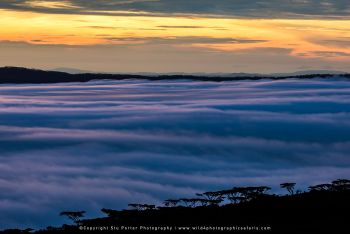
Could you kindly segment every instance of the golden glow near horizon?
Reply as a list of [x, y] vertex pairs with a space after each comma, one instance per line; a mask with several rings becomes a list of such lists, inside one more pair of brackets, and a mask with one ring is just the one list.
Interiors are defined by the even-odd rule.
[[[320, 58], [326, 60], [345, 60], [350, 58], [350, 45], [346, 44], [350, 37], [350, 20], [294, 20], [278, 19], [274, 20], [256, 19], [235, 19], [213, 18], [184, 17], [128, 16], [84, 15], [45, 14], [43, 13], [21, 12], [6, 10], [0, 10], [1, 19], [0, 24], [0, 41], [26, 42], [32, 44], [91, 45], [122, 44], [141, 46], [146, 43], [153, 40], [174, 40], [173, 47], [190, 47], [205, 48], [217, 51], [230, 52], [260, 48], [283, 48], [290, 49], [290, 55], [303, 58]], [[63, 2], [50, 2], [50, 5], [39, 5], [46, 3], [41, 1], [31, 1], [37, 6], [49, 8], [70, 7], [76, 7]], [[224, 39], [215, 41], [199, 40], [205, 38]], [[182, 42], [182, 38], [193, 39]]]
[[44, 1], [35, 0], [33, 1], [27, 1], [23, 4], [30, 7], [43, 8], [53, 8], [57, 9], [66, 8], [80, 8], [78, 7], [73, 5], [72, 3], [63, 1], [48, 1], [50, 2]]

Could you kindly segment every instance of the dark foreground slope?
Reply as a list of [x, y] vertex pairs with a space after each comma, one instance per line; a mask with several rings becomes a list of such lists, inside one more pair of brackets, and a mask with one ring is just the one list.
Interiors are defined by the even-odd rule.
[[[195, 198], [188, 198], [165, 200], [164, 206], [158, 207], [145, 204], [129, 204], [133, 209], [120, 211], [108, 209], [101, 209], [105, 216], [101, 218], [83, 220], [84, 211], [65, 211], [60, 214], [66, 216], [76, 223], [73, 225], [64, 225], [58, 228], [49, 227], [43, 230], [36, 231], [36, 233], [129, 233], [150, 232], [154, 233], [175, 232], [191, 233], [196, 232], [206, 233], [210, 231], [236, 233], [332, 233], [350, 233], [349, 217], [350, 203], [350, 180], [338, 180], [328, 184], [323, 184], [310, 187], [309, 192], [298, 192], [294, 194], [294, 183], [281, 184], [281, 187], [286, 188], [291, 194], [280, 196], [266, 193], [271, 188], [265, 187], [235, 187], [231, 189], [197, 194]], [[34, 231], [28, 230], [7, 230], [3, 233], [26, 233]]]
[[204, 226], [205, 228], [230, 227], [242, 228], [249, 227], [252, 233], [339, 233], [349, 231], [349, 216], [348, 216], [350, 205], [349, 200], [350, 196], [350, 192], [321, 192], [316, 194], [301, 194], [293, 196], [277, 197], [270, 196], [262, 197], [253, 201], [236, 205], [215, 206], [211, 206], [191, 208], [187, 207], [161, 208], [157, 210], [135, 211], [125, 211], [118, 214], [110, 215], [112, 217], [93, 220], [89, 220], [82, 222], [83, 226], [89, 227], [104, 226], [152, 226], [191, 227]]
[[246, 75], [230, 77], [210, 77], [206, 76], [184, 75], [161, 75], [155, 76], [139, 75], [117, 74], [101, 74], [95, 73], [75, 74], [53, 71], [47, 71], [14, 67], [4, 67], [0, 69], [0, 84], [5, 84], [10, 83], [14, 84], [47, 83], [81, 82], [87, 82], [93, 80], [118, 80], [133, 79], [156, 80], [175, 80], [184, 79], [202, 81], [222, 81], [245, 80], [274, 79], [280, 79], [297, 78], [301, 79], [324, 78], [341, 77], [346, 78], [350, 78], [350, 74], [343, 74], [339, 75], [331, 74], [320, 74], [289, 76], [256, 76]]

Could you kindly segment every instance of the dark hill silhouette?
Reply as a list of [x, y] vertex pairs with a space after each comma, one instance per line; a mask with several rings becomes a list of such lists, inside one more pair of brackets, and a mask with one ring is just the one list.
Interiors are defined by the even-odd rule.
[[[233, 231], [226, 230], [226, 232], [237, 233], [291, 233], [295, 234], [312, 233], [349, 233], [350, 185], [350, 180], [335, 180], [329, 184], [310, 186], [307, 192], [292, 192], [296, 183], [284, 183], [280, 185], [284, 188], [288, 188], [289, 195], [268, 194], [270, 188], [265, 186], [255, 187], [235, 187], [230, 189], [196, 194], [196, 198], [169, 199], [164, 202], [164, 206], [157, 207], [149, 204], [129, 204], [131, 209], [125, 210], [114, 210], [105, 208], [101, 210], [105, 217], [93, 219], [83, 219], [85, 211], [64, 211], [59, 214], [67, 217], [74, 223], [57, 228], [51, 227], [33, 232], [33, 229], [19, 230], [6, 230], [2, 233], [102, 233], [110, 232], [115, 233], [138, 233], [142, 228], [159, 227], [171, 227], [175, 230], [185, 233], [200, 232], [205, 234], [209, 231], [201, 231], [200, 228], [224, 229], [237, 228]], [[241, 230], [248, 228], [253, 230]], [[95, 227], [98, 230], [92, 231]], [[151, 232], [151, 230], [142, 232]], [[124, 227], [128, 227], [128, 231]]]
[[159, 75], [151, 76], [145, 75], [111, 74], [93, 73], [73, 74], [55, 71], [45, 71], [41, 70], [16, 67], [4, 67], [0, 69], [0, 84], [4, 84], [8, 83], [17, 84], [46, 83], [80, 82], [87, 82], [93, 80], [118, 80], [133, 79], [156, 80], [178, 80], [183, 79], [199, 81], [216, 81], [218, 82], [223, 81], [246, 80], [272, 79], [276, 80], [281, 79], [297, 78], [301, 79], [324, 78], [341, 77], [346, 78], [350, 78], [350, 74], [314, 74], [310, 75], [288, 76], [249, 76], [245, 75], [233, 77], [224, 77], [220, 76], [216, 77], [211, 76], [185, 75]]

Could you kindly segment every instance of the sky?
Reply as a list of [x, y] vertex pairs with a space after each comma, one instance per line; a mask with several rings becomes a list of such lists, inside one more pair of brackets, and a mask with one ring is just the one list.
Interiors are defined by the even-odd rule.
[[283, 195], [287, 192], [279, 189], [279, 184], [285, 182], [297, 182], [296, 190], [306, 190], [307, 186], [326, 183], [336, 179], [350, 178], [350, 82], [346, 79], [323, 79], [303, 80], [212, 82], [178, 81], [99, 81], [83, 83], [20, 85], [0, 85], [0, 230], [7, 228], [41, 228], [51, 225], [56, 226], [69, 221], [58, 214], [64, 210], [86, 210], [88, 217], [102, 217], [101, 208], [125, 209], [129, 203], [143, 203], [160, 205], [164, 199], [191, 198], [197, 193], [227, 189], [237, 186], [271, 186], [273, 191]]
[[49, 0], [2, 0], [0, 4], [0, 66], [21, 66], [44, 69], [71, 68], [104, 72], [206, 72], [210, 73], [223, 72], [253, 72], [262, 73], [289, 72], [303, 70], [333, 70], [350, 72], [350, 2], [346, 0], [231, 0], [113, 0], [88, 1], [80, 0], [53, 1]]

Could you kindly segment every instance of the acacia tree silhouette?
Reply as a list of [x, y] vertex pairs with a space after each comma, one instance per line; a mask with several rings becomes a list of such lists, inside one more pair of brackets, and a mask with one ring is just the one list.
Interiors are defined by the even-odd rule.
[[333, 180], [332, 185], [333, 189], [337, 191], [347, 190], [350, 189], [350, 180], [344, 179], [339, 179], [334, 181]]
[[280, 187], [283, 188], [287, 189], [287, 190], [290, 194], [291, 195], [295, 194], [294, 193], [294, 190], [296, 183], [284, 183], [280, 184]]
[[[283, 214], [288, 215], [288, 220], [294, 221], [295, 216], [302, 216], [297, 223], [301, 228], [303, 224], [308, 227], [318, 220], [321, 208], [326, 221], [320, 221], [325, 222], [331, 220], [332, 224], [332, 229], [339, 224], [338, 217], [335, 220], [326, 215], [338, 213], [337, 209], [341, 207], [344, 211], [348, 210], [349, 204], [350, 180], [341, 179], [327, 184], [321, 184], [309, 187], [309, 192], [306, 191], [302, 193], [294, 192], [295, 183], [281, 183], [280, 187], [286, 189], [291, 194], [290, 196], [271, 194], [267, 193], [271, 188], [266, 186], [236, 187], [226, 190], [207, 192], [196, 194], [199, 197], [193, 198], [170, 199], [163, 202], [165, 207], [145, 204], [128, 204], [133, 210], [120, 210], [104, 209], [100, 210], [108, 217], [84, 220], [79, 219], [84, 216], [84, 211], [73, 212], [71, 211], [65, 211], [60, 214], [66, 216], [78, 225], [102, 225], [139, 224], [159, 222], [168, 224], [169, 220], [180, 224], [185, 223], [193, 219], [196, 224], [211, 222], [231, 222], [235, 220], [241, 221], [248, 217], [255, 221], [259, 222], [266, 221], [271, 222], [271, 217], [277, 218], [276, 225], [280, 222], [279, 217], [286, 219], [280, 213], [279, 205], [291, 208], [285, 210]], [[60, 228], [47, 227], [46, 231], [65, 231], [62, 233], [70, 233], [78, 226], [64, 225]], [[312, 213], [300, 214], [299, 205], [306, 206]], [[266, 218], [264, 213], [258, 211], [269, 207]], [[214, 216], [206, 214], [215, 212]], [[311, 218], [312, 224], [308, 223]], [[321, 202], [325, 203], [320, 207]]]
[[165, 207], [176, 207], [177, 205], [180, 201], [180, 199], [167, 199], [169, 200], [165, 200], [163, 203]]
[[143, 204], [128, 204], [128, 206], [134, 208], [139, 211], [150, 210], [156, 209], [156, 206], [155, 205]]
[[194, 205], [191, 199], [183, 198], [181, 198], [180, 201], [182, 201], [185, 205], [187, 207], [191, 207], [195, 206], [195, 203]]
[[215, 192], [206, 192], [202, 194], [198, 193], [196, 195], [200, 197], [203, 197], [206, 201], [208, 205], [216, 206], [220, 204], [220, 203], [224, 201], [224, 195], [221, 191], [217, 191]]
[[121, 212], [122, 211], [118, 211], [116, 210], [103, 208], [103, 209], [100, 210], [109, 217], [118, 217], [118, 216]]
[[66, 216], [70, 219], [75, 223], [76, 223], [76, 224], [80, 222], [80, 218], [84, 217], [85, 211], [64, 211], [60, 213], [60, 216]]
[[270, 187], [262, 186], [258, 187], [246, 187], [238, 188], [238, 189], [240, 193], [245, 199], [245, 201], [250, 201], [250, 200], [258, 198], [260, 196], [264, 195], [267, 191], [271, 189]]
[[318, 184], [320, 185], [310, 186], [309, 185], [309, 190], [312, 192], [327, 191], [331, 191], [333, 187], [332, 184]]

